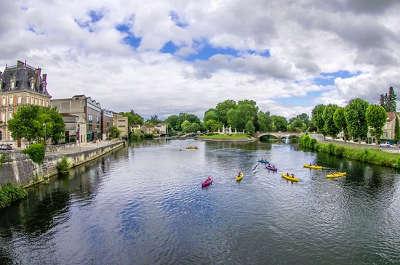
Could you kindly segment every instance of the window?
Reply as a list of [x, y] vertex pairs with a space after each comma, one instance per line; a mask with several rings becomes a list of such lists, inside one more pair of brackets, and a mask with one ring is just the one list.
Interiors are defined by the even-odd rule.
[[6, 116], [5, 113], [1, 113], [0, 117], [0, 121], [6, 122], [5, 121]]
[[21, 104], [22, 102], [22, 97], [20, 95], [18, 98], [18, 104]]
[[93, 119], [93, 117], [90, 113], [88, 116], [88, 120], [91, 122]]
[[3, 136], [2, 135], [2, 131], [0, 129], [0, 142], [2, 140]]
[[10, 96], [9, 99], [9, 105], [13, 105], [13, 96]]
[[6, 104], [6, 97], [3, 97], [2, 100], [2, 105], [5, 106]]
[[12, 117], [12, 112], [9, 112], [9, 119], [13, 118]]

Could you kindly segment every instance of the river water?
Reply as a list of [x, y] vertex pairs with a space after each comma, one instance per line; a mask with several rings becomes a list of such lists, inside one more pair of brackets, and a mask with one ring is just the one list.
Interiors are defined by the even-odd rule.
[[[391, 169], [372, 166], [352, 161], [342, 160], [326, 155], [297, 151], [295, 146], [287, 144], [249, 143], [208, 143], [191, 140], [186, 141], [148, 142], [120, 150], [101, 159], [73, 170], [70, 174], [31, 189], [27, 200], [0, 211], [0, 264], [400, 264], [400, 175]], [[263, 157], [272, 161], [280, 171], [294, 172], [302, 181], [292, 184], [282, 179], [279, 174], [270, 173], [260, 166], [253, 172], [257, 159]], [[326, 171], [311, 171], [301, 166], [311, 160], [333, 169], [346, 170], [350, 175], [334, 182], [325, 178]], [[209, 175], [214, 176], [214, 185], [202, 190], [199, 183]], [[236, 183], [234, 176], [240, 168], [246, 173], [242, 183]], [[195, 151], [181, 151], [188, 145], [195, 145], [200, 148]]]

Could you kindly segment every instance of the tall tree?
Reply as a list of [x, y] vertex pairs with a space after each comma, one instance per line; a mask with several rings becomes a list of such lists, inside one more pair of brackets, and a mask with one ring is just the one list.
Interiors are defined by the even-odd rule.
[[271, 117], [272, 123], [272, 127], [274, 131], [287, 131], [287, 122], [286, 118], [282, 116], [272, 115]]
[[359, 98], [357, 98], [350, 101], [349, 103], [345, 108], [345, 115], [347, 127], [349, 133], [353, 139], [366, 139], [368, 131], [368, 127], [366, 119], [366, 110], [369, 104], [365, 101]]
[[400, 128], [399, 119], [396, 113], [395, 129], [395, 139], [394, 139], [397, 144], [400, 140]]
[[212, 108], [208, 110], [207, 110], [204, 115], [204, 120], [203, 118], [204, 122], [205, 122], [209, 120], [213, 120], [218, 122], [219, 120], [218, 114], [216, 110]]
[[367, 107], [366, 114], [366, 118], [368, 125], [371, 129], [371, 133], [375, 138], [378, 144], [383, 131], [382, 129], [386, 121], [387, 115], [385, 110], [382, 106], [376, 105], [370, 105]]
[[267, 132], [272, 130], [272, 122], [270, 117], [270, 113], [269, 112], [265, 112], [259, 111], [257, 115], [257, 119], [259, 131], [263, 132]]
[[338, 107], [335, 112], [333, 117], [334, 121], [335, 124], [338, 129], [343, 132], [345, 142], [348, 138], [347, 126], [346, 121], [344, 108], [340, 107]]
[[393, 87], [391, 87], [389, 88], [388, 99], [388, 111], [391, 112], [396, 112], [396, 107], [397, 109], [396, 102], [397, 97], [394, 91]]
[[126, 112], [122, 113], [123, 116], [128, 118], [128, 126], [130, 127], [134, 125], [142, 125], [144, 121], [143, 117], [136, 113], [132, 110], [130, 112]]
[[233, 100], [226, 100], [217, 104], [216, 108], [215, 108], [219, 118], [219, 121], [225, 125], [225, 126], [228, 125], [228, 119], [227, 114], [229, 110], [236, 108], [236, 102]]
[[248, 120], [245, 126], [245, 129], [246, 133], [250, 134], [254, 134], [255, 132], [255, 128], [254, 124], [252, 120]]
[[333, 137], [336, 137], [339, 132], [339, 128], [336, 125], [334, 121], [334, 114], [335, 112], [338, 108], [338, 106], [334, 104], [329, 104], [324, 108], [323, 117], [324, 121], [324, 125], [323, 129], [325, 133]]
[[323, 118], [324, 108], [325, 110], [325, 105], [321, 104], [317, 105], [316, 105], [312, 111], [312, 120], [313, 124], [317, 127], [317, 131], [325, 135], [324, 129], [324, 125], [325, 123]]

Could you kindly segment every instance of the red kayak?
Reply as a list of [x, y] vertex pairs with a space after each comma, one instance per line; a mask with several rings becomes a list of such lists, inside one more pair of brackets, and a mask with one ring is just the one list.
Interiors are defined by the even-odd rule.
[[213, 181], [211, 177], [209, 176], [206, 180], [202, 182], [202, 188], [207, 187], [211, 185]]

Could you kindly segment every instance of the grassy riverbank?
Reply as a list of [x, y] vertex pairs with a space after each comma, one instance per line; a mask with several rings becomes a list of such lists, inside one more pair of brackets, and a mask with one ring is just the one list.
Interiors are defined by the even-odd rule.
[[319, 142], [312, 138], [308, 135], [302, 135], [299, 139], [299, 145], [301, 149], [313, 151], [326, 153], [337, 156], [359, 161], [387, 167], [400, 168], [400, 154], [395, 154], [386, 152], [371, 148], [361, 147], [347, 146], [339, 144], [333, 143], [323, 143]]
[[12, 184], [6, 184], [1, 186], [0, 187], [0, 209], [11, 205], [12, 203], [21, 199], [24, 199], [27, 195], [27, 191], [22, 187]]
[[218, 134], [206, 135], [200, 136], [200, 139], [209, 140], [214, 140], [219, 141], [217, 140], [226, 141], [243, 141], [252, 140], [251, 136], [250, 136], [247, 134], [243, 134], [239, 133], [241, 134]]

